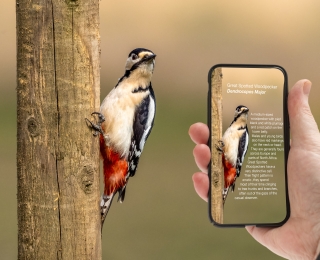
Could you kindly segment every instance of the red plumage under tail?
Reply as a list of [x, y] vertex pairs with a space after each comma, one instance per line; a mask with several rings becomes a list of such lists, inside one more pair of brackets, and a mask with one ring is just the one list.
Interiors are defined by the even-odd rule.
[[223, 204], [225, 203], [230, 187], [232, 191], [234, 191], [234, 187], [236, 178], [237, 178], [236, 174], [236, 170], [234, 166], [229, 162], [226, 159], [223, 153], [222, 156], [222, 161], [224, 169], [224, 187], [222, 192]]
[[105, 145], [104, 138], [100, 134], [100, 150], [103, 161], [104, 183], [104, 192], [100, 202], [101, 210], [101, 215], [102, 227], [108, 212], [111, 206], [112, 201], [115, 194], [120, 191], [123, 191], [126, 185], [126, 178], [128, 170], [128, 165], [126, 160], [122, 159], [118, 153], [114, 151], [109, 147]]

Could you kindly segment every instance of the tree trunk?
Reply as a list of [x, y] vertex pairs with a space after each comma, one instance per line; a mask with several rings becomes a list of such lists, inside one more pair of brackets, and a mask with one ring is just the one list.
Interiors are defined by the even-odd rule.
[[223, 224], [223, 207], [222, 194], [224, 179], [224, 172], [222, 162], [222, 157], [220, 152], [216, 148], [215, 150], [215, 145], [218, 144], [218, 141], [222, 140], [222, 97], [222, 67], [217, 67], [212, 74], [211, 83], [211, 95], [212, 93], [211, 102], [211, 139], [212, 146], [211, 171], [211, 214], [214, 220], [219, 224]]
[[99, 110], [100, 98], [100, 71], [99, 0], [17, 0], [17, 126], [17, 155], [18, 199], [18, 259], [101, 259], [101, 229], [99, 203], [99, 147], [98, 138], [94, 138], [85, 121], [85, 117], [90, 117], [90, 113]]

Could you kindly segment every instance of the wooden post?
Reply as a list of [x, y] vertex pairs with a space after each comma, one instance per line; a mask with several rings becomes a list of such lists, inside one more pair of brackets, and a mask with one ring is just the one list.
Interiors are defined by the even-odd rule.
[[212, 217], [218, 224], [223, 224], [223, 207], [222, 194], [224, 179], [224, 172], [222, 162], [222, 158], [221, 154], [215, 147], [219, 140], [222, 140], [222, 88], [222, 71], [221, 67], [217, 67], [212, 74], [211, 83], [211, 94], [212, 92], [211, 102], [212, 106], [211, 111], [211, 118], [212, 122], [211, 135], [212, 148], [211, 169], [211, 212]]
[[17, 22], [17, 150], [18, 204], [18, 259], [101, 259], [101, 229], [99, 203], [99, 147], [98, 138], [94, 138], [91, 131], [87, 126], [84, 118], [89, 117], [91, 112], [99, 110], [100, 98], [100, 71], [99, 0], [16, 0]]

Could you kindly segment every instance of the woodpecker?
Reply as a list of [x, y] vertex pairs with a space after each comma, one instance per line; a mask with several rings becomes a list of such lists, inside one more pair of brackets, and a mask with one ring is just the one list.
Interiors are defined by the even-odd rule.
[[215, 147], [222, 152], [222, 162], [224, 169], [224, 187], [222, 195], [224, 205], [230, 187], [232, 191], [234, 191], [236, 178], [240, 176], [241, 169], [243, 161], [247, 151], [249, 140], [249, 132], [247, 127], [247, 123], [248, 113], [249, 110], [246, 106], [240, 105], [235, 110], [234, 118], [230, 125], [225, 132], [222, 138]]
[[86, 119], [89, 124], [94, 130], [94, 136], [100, 135], [100, 152], [103, 162], [104, 184], [104, 192], [101, 198], [101, 216], [102, 226], [109, 210], [114, 196], [117, 192], [119, 194], [118, 201], [122, 203], [125, 197], [125, 193], [129, 178], [135, 175], [140, 157], [147, 139], [153, 127], [156, 109], [156, 104], [154, 92], [151, 83], [151, 79], [154, 69], [156, 56], [152, 51], [142, 48], [137, 48], [130, 52], [125, 65], [125, 72], [116, 85], [101, 103], [100, 112], [92, 112], [98, 115], [98, 120], [97, 125]]

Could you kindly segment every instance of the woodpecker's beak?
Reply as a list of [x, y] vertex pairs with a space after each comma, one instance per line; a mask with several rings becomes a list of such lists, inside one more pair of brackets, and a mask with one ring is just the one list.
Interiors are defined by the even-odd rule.
[[247, 114], [249, 110], [247, 107], [243, 107], [243, 109], [237, 113], [239, 114], [237, 115]]
[[248, 114], [249, 110], [250, 109], [246, 108], [240, 113], [243, 114]]
[[155, 55], [151, 55], [146, 57], [141, 60], [141, 64], [143, 62], [147, 62], [147, 61], [155, 59], [156, 55], [154, 54]]
[[155, 59], [156, 55], [154, 54], [143, 58], [132, 66], [130, 70], [131, 71], [135, 70], [137, 68], [142, 64], [144, 63], [148, 63], [150, 61]]

